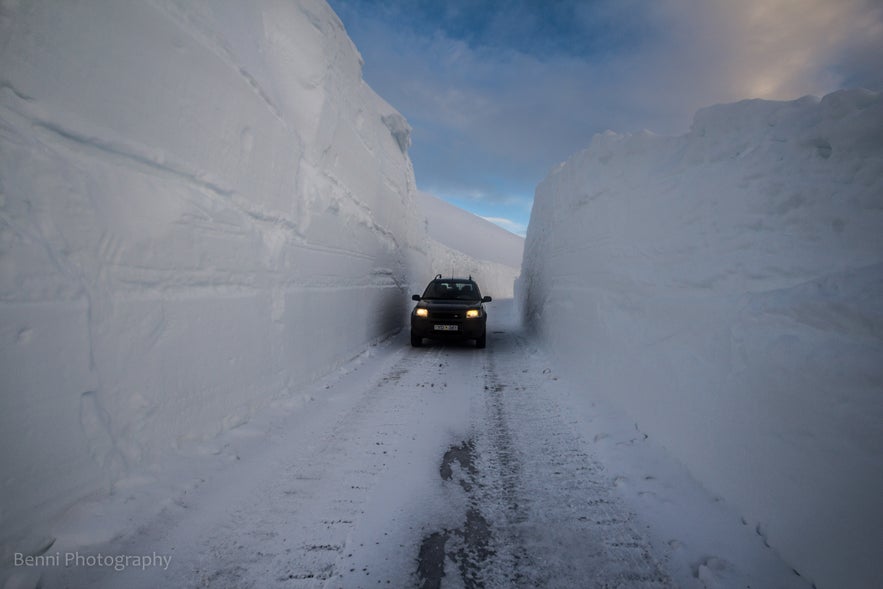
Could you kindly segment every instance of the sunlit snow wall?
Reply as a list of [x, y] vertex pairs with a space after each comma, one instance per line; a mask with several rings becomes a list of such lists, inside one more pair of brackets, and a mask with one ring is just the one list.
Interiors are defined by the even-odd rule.
[[[419, 285], [415, 293], [422, 293], [425, 284], [438, 273], [448, 276], [472, 276], [478, 283], [483, 295], [491, 296], [496, 300], [513, 298], [515, 282], [520, 272], [524, 245], [524, 239], [505, 230], [482, 218], [426, 193], [418, 192], [416, 200], [422, 223], [428, 237], [421, 247], [427, 260], [423, 275], [424, 283]], [[495, 304], [487, 308], [491, 311]]]
[[3, 2], [0, 12], [0, 408], [0, 537], [5, 558], [47, 538], [47, 524], [63, 507], [192, 440], [202, 440], [245, 421], [255, 409], [342, 363], [375, 339], [401, 327], [409, 295], [408, 263], [416, 220], [408, 124], [361, 80], [361, 59], [336, 16], [322, 0], [266, 2], [213, 1], [62, 1]]
[[883, 543], [883, 132], [883, 96], [858, 90], [789, 102], [748, 101], [701, 110], [686, 136], [664, 138], [647, 133], [597, 135], [589, 148], [558, 167], [538, 187], [527, 239], [519, 292], [526, 318], [568, 370], [581, 379], [589, 396], [603, 395], [627, 411], [644, 431], [683, 461], [703, 484], [733, 505], [748, 524], [803, 575], [825, 589], [874, 587], [883, 576], [879, 551]]

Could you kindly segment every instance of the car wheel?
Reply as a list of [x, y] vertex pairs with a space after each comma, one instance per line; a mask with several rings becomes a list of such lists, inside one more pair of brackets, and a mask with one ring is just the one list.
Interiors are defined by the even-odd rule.
[[486, 346], [486, 333], [482, 334], [480, 338], [476, 339], [476, 348], [481, 349], [485, 348]]
[[411, 335], [411, 345], [414, 347], [421, 347], [423, 338], [419, 336], [412, 332]]

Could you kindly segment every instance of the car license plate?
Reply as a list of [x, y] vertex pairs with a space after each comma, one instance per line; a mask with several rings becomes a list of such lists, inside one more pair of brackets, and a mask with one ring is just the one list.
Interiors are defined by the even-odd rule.
[[458, 331], [459, 327], [458, 325], [442, 325], [438, 324], [433, 327], [437, 331]]

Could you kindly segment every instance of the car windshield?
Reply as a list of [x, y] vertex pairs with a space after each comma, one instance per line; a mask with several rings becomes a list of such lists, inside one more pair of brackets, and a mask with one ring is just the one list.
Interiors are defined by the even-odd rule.
[[424, 293], [422, 298], [427, 299], [458, 300], [463, 300], [474, 301], [481, 300], [481, 296], [478, 287], [474, 282], [468, 281], [446, 280], [437, 280], [430, 283]]

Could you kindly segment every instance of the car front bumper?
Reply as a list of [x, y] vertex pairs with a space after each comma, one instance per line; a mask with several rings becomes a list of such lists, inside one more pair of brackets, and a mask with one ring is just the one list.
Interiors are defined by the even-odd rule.
[[474, 319], [450, 319], [429, 317], [422, 318], [411, 315], [411, 333], [416, 336], [431, 339], [478, 339], [486, 333], [486, 316]]

